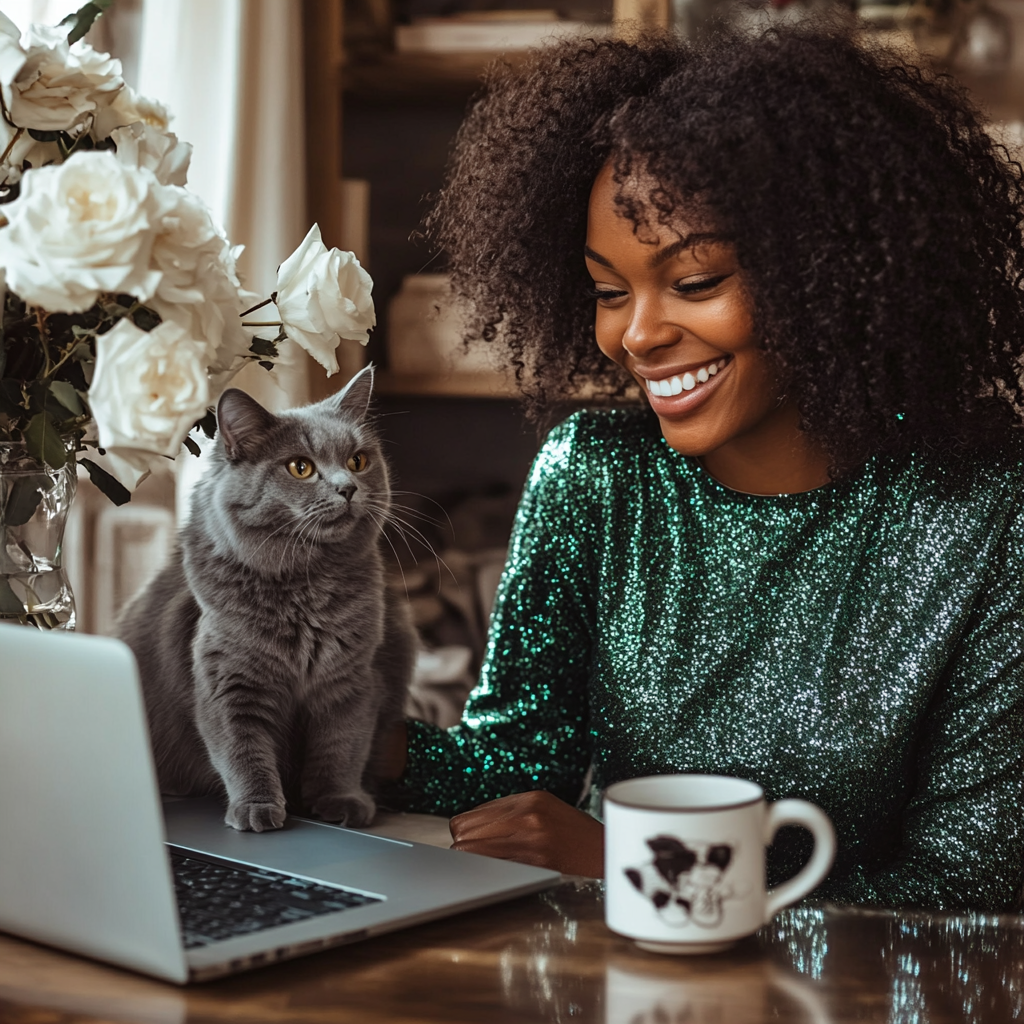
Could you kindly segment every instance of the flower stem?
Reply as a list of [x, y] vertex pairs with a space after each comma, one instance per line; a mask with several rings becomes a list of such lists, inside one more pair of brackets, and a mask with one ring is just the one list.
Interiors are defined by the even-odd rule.
[[50, 375], [53, 365], [47, 340], [46, 314], [41, 307], [36, 307], [35, 311], [36, 315], [36, 324], [44, 357], [44, 369], [42, 375], [44, 379]]
[[282, 321], [268, 322], [253, 322], [243, 321], [241, 326], [246, 327], [260, 327], [283, 326]]
[[2, 156], [0, 156], [0, 164], [5, 163], [12, 150], [25, 131], [24, 127], [19, 127], [4, 151]]
[[244, 317], [269, 304], [275, 301], [278, 293], [276, 291], [271, 294], [270, 298], [264, 300], [239, 314], [240, 317]]

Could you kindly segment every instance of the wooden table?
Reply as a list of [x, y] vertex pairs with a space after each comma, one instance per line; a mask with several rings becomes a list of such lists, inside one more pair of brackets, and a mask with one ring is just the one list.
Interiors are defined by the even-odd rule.
[[1024, 919], [858, 911], [839, 908], [791, 910], [728, 953], [702, 958], [674, 958], [644, 953], [604, 928], [600, 882], [572, 879], [547, 892], [210, 984], [180, 989], [0, 935], [0, 1022], [22, 1024], [123, 1021], [169, 1024], [217, 1022], [361, 1022], [480, 1022], [584, 1022], [636, 1024], [723, 1024], [881, 1022], [896, 1024], [1003, 1024], [1024, 1019]]

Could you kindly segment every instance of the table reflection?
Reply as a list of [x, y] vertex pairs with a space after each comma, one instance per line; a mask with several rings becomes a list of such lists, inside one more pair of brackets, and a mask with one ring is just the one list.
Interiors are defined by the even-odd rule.
[[680, 977], [678, 971], [632, 958], [607, 962], [605, 980], [605, 1024], [757, 1024], [777, 1020], [805, 1021], [809, 1024], [830, 1024], [832, 1019], [826, 1011], [821, 993], [810, 983], [780, 970], [765, 960], [751, 965], [740, 974], [725, 960], [710, 961], [685, 977]]
[[851, 1020], [930, 1024], [946, 1021], [975, 1024], [1024, 1020], [1024, 923], [1019, 916], [953, 915], [862, 910], [838, 907], [802, 907], [783, 912], [770, 925], [724, 954], [699, 957], [673, 957], [644, 952], [604, 928], [600, 884], [584, 883], [543, 894], [532, 926], [504, 942], [499, 957], [504, 1002], [508, 1008], [552, 1023], [591, 1020], [614, 1024], [759, 1024], [770, 1021], [834, 1024]]
[[396, 1021], [436, 1024], [540, 1024], [853, 1024], [1006, 1024], [1024, 1020], [1024, 919], [813, 907], [787, 910], [755, 936], [716, 956], [684, 957], [648, 953], [604, 927], [602, 886], [594, 882], [567, 883], [547, 892], [416, 927], [274, 967], [183, 990], [0, 936], [0, 1019], [25, 1024], [57, 1018], [67, 1024], [101, 1020], [157, 1024], [214, 1024], [253, 1019], [272, 1024], [379, 1024]]

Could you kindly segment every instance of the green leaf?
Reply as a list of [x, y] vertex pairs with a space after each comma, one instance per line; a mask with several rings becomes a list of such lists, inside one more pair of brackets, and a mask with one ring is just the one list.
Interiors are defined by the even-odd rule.
[[264, 338], [259, 337], [255, 337], [250, 346], [250, 351], [257, 355], [275, 357], [279, 356], [278, 350], [274, 342]]
[[141, 306], [133, 313], [131, 318], [133, 322], [139, 329], [147, 332], [151, 331], [155, 328], [162, 322], [162, 318], [155, 311], [144, 306]]
[[131, 493], [114, 477], [90, 459], [82, 458], [78, 462], [85, 467], [93, 484], [114, 504], [118, 506], [128, 503], [131, 498]]
[[53, 483], [43, 472], [29, 475], [21, 475], [15, 476], [7, 498], [4, 510], [4, 523], [9, 526], [22, 526], [29, 521], [41, 502], [43, 494], [52, 489]]
[[28, 133], [31, 138], [40, 142], [53, 142], [57, 141], [60, 134], [58, 131], [54, 131], [40, 130], [29, 128]]
[[24, 440], [29, 454], [54, 469], [61, 468], [67, 461], [68, 455], [67, 451], [54, 422], [45, 411], [33, 416], [24, 431]]
[[13, 616], [25, 616], [26, 609], [22, 602], [17, 598], [5, 577], [0, 576], [0, 614], [6, 617]]
[[96, 19], [113, 4], [113, 0], [92, 0], [73, 13], [66, 16], [59, 24], [71, 26], [67, 37], [69, 45], [73, 44], [86, 35]]
[[107, 318], [114, 321], [122, 318], [130, 312], [130, 306], [124, 305], [114, 300], [105, 301], [101, 299], [99, 303], [100, 308]]
[[195, 440], [186, 435], [183, 442], [184, 446], [189, 452], [191, 454], [196, 457], [200, 457], [202, 453], [202, 450]]
[[74, 387], [70, 383], [56, 380], [50, 383], [50, 390], [63, 408], [76, 416], [83, 415], [85, 411], [80, 398]]
[[208, 410], [204, 417], [198, 421], [194, 426], [202, 430], [208, 438], [212, 439], [216, 436], [217, 425], [216, 416], [213, 410]]

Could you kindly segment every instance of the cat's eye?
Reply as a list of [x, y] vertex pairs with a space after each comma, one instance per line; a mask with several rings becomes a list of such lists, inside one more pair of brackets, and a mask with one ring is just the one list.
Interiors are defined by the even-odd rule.
[[358, 473], [366, 469], [369, 463], [368, 457], [364, 453], [360, 452], [350, 457], [347, 461], [347, 467], [352, 471]]
[[302, 480], [306, 480], [312, 477], [315, 472], [315, 464], [310, 460], [302, 458], [297, 458], [289, 461], [287, 467], [290, 474], [297, 479]]

